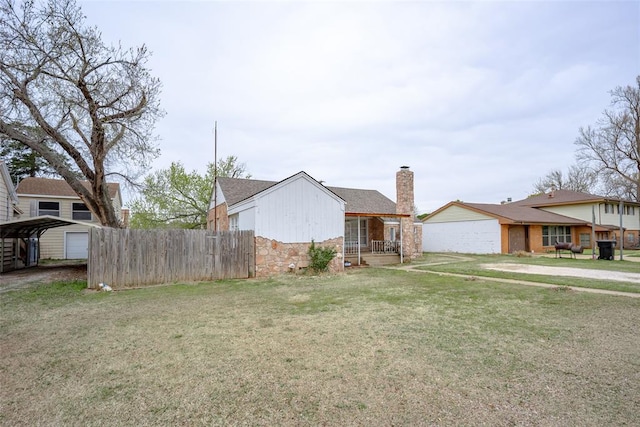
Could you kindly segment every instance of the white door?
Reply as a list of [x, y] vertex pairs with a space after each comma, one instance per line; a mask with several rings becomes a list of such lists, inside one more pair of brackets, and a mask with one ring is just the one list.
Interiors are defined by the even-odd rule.
[[88, 232], [66, 232], [66, 248], [65, 259], [75, 259], [88, 258]]

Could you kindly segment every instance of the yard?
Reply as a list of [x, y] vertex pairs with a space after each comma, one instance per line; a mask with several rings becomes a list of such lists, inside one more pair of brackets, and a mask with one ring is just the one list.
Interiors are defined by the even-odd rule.
[[[59, 283], [0, 294], [0, 385], [0, 425], [500, 425], [633, 425], [640, 410], [640, 335], [636, 329], [640, 313], [640, 298], [587, 294], [561, 286], [550, 289], [501, 283], [479, 275], [481, 263], [494, 262], [517, 262], [580, 266], [583, 260], [545, 260], [504, 257], [475, 258], [443, 265], [424, 268], [452, 273], [468, 272], [466, 278], [387, 269], [353, 269], [339, 276], [284, 276], [268, 280], [241, 280], [167, 286], [110, 293], [88, 291], [84, 282]], [[586, 261], [589, 267], [635, 271], [639, 263]], [[493, 272], [498, 276], [532, 279], [531, 275]], [[435, 255], [422, 260], [435, 265], [447, 257]], [[621, 284], [629, 292], [640, 292], [640, 284]], [[607, 282], [584, 281], [581, 286], [607, 286]]]

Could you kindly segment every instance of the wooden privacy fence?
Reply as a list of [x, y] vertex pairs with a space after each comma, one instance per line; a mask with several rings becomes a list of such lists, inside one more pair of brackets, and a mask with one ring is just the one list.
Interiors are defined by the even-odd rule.
[[202, 281], [237, 278], [245, 278], [254, 276], [255, 256], [255, 244], [253, 231], [229, 231], [213, 233], [205, 230], [149, 230], [102, 228], [92, 228], [89, 232], [88, 269], [88, 287], [97, 289], [100, 283], [106, 283], [114, 289], [120, 289], [186, 281]]

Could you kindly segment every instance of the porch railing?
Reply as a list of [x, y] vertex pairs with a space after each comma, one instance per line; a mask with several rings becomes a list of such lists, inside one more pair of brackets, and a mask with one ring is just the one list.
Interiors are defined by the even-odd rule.
[[[345, 255], [355, 255], [358, 253], [358, 249], [359, 245], [357, 242], [345, 242], [345, 248], [344, 246]], [[363, 251], [366, 246], [362, 246], [364, 247], [360, 249]]]
[[395, 254], [399, 253], [399, 241], [379, 240], [371, 240], [369, 246], [365, 245], [360, 245], [357, 242], [345, 242], [345, 255], [354, 255], [358, 253], [358, 248], [360, 247], [360, 251], [363, 252], [378, 254]]
[[379, 240], [371, 240], [371, 252], [378, 254], [394, 254], [399, 253], [399, 241]]

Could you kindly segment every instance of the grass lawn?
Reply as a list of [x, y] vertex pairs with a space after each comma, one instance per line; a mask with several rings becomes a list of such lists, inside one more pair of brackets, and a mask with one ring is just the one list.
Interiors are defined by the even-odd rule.
[[83, 282], [61, 283], [0, 294], [0, 424], [7, 425], [395, 425], [558, 425], [637, 425], [640, 408], [640, 299], [589, 294], [562, 289], [547, 289], [392, 270], [356, 268], [338, 276], [289, 276], [266, 280], [227, 281], [151, 288], [110, 293], [91, 293]]

